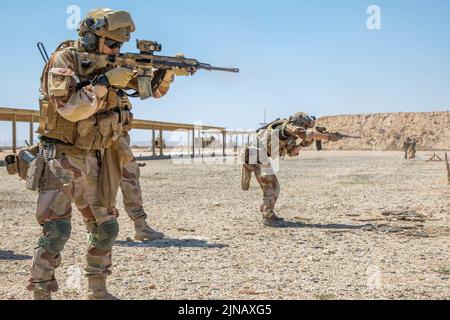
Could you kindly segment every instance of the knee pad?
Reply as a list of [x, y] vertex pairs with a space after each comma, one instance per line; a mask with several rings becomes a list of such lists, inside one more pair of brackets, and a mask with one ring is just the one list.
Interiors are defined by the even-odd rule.
[[116, 220], [109, 220], [98, 225], [97, 229], [97, 233], [95, 236], [95, 247], [100, 250], [107, 251], [111, 250], [115, 242], [119, 232], [119, 226]]
[[60, 220], [58, 221], [53, 221], [45, 223], [43, 227], [44, 236], [39, 239], [38, 246], [44, 248], [50, 255], [56, 256], [60, 254], [69, 238], [71, 233], [71, 224], [70, 220]]

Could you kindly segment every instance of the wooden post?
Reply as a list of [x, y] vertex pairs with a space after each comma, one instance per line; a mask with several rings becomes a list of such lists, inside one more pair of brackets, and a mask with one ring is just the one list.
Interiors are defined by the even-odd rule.
[[32, 114], [31, 116], [31, 120], [29, 124], [29, 141], [30, 145], [33, 145], [34, 143], [34, 118]]
[[12, 130], [12, 151], [15, 155], [17, 151], [17, 144], [16, 127], [16, 115], [15, 113], [13, 117]]
[[223, 156], [226, 157], [226, 131], [224, 131], [222, 132], [223, 140]]
[[198, 151], [198, 155], [201, 156], [202, 152], [202, 148], [203, 142], [202, 144], [201, 130], [198, 130], [198, 138], [199, 144]]
[[152, 132], [152, 151], [154, 158], [156, 155], [156, 145], [155, 141], [156, 137], [155, 134], [155, 130], [153, 127]]
[[159, 132], [160, 142], [159, 140], [160, 148], [159, 146], [160, 151], [159, 149], [160, 153], [160, 156], [163, 156], [163, 133], [162, 128], [160, 128]]
[[195, 126], [192, 130], [192, 157], [195, 158]]
[[[190, 133], [188, 129], [187, 131], [187, 152], [189, 152], [190, 148]], [[184, 151], [184, 146], [183, 149]]]
[[450, 166], [447, 153], [445, 153], [445, 161], [446, 167], [448, 178], [448, 184], [450, 184]]

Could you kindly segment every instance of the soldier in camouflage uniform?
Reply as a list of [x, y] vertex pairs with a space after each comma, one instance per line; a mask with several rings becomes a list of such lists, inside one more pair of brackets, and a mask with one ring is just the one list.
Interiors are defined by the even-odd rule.
[[[115, 299], [106, 289], [106, 277], [111, 274], [112, 248], [118, 234], [117, 211], [115, 207], [115, 199], [120, 183], [122, 167], [133, 167], [129, 163], [135, 162], [129, 146], [128, 132], [131, 128], [132, 117], [130, 102], [121, 89], [132, 87], [136, 80], [135, 71], [113, 65], [97, 65], [93, 53], [117, 55], [122, 44], [130, 39], [130, 33], [136, 29], [129, 12], [106, 9], [99, 9], [90, 12], [80, 25], [79, 32], [80, 38], [76, 41], [68, 41], [59, 46], [46, 65], [41, 78], [40, 119], [38, 131], [40, 135], [40, 157], [45, 159], [44, 169], [39, 174], [37, 217], [38, 223], [44, 228], [33, 256], [28, 289], [34, 292], [35, 299], [51, 299], [51, 293], [57, 291], [58, 287], [54, 271], [61, 263], [61, 253], [71, 233], [72, 200], [81, 213], [90, 236], [86, 256], [86, 275], [88, 279], [89, 299]], [[176, 73], [185, 74], [185, 70], [154, 70], [156, 82], [152, 84], [154, 97], [160, 97], [166, 93]]]
[[416, 150], [417, 139], [409, 137], [404, 141], [403, 148], [404, 152], [405, 150], [405, 159], [413, 159], [415, 158]]
[[413, 138], [411, 141], [408, 153], [409, 153], [408, 157], [410, 158], [408, 159], [414, 159], [416, 156], [416, 151], [417, 139]]
[[409, 159], [409, 155], [408, 155], [411, 143], [412, 143], [412, 141], [410, 137], [406, 137], [408, 138], [404, 141], [402, 149], [404, 150], [404, 159]]
[[249, 190], [252, 171], [253, 172], [263, 192], [263, 199], [260, 207], [260, 211], [263, 215], [262, 225], [272, 227], [279, 227], [283, 226], [283, 219], [277, 216], [274, 211], [275, 205], [280, 193], [280, 186], [274, 169], [271, 160], [278, 160], [286, 155], [291, 156], [297, 156], [302, 148], [310, 146], [314, 140], [329, 141], [338, 141], [339, 137], [335, 135], [325, 134], [311, 129], [315, 127], [315, 118], [309, 116], [305, 113], [300, 112], [287, 119], [278, 119], [258, 130], [256, 138], [250, 147], [245, 150], [241, 184], [243, 190]]

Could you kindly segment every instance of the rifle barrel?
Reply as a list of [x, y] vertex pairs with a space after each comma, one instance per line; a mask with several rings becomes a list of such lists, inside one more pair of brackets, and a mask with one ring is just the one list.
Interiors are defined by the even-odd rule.
[[198, 63], [198, 67], [199, 69], [203, 69], [211, 71], [221, 71], [228, 72], [239, 73], [240, 70], [237, 68], [228, 68], [212, 66], [210, 64], [204, 63]]
[[211, 67], [210, 70], [213, 71], [220, 71], [229, 72], [238, 73], [241, 71], [237, 68], [232, 68], [216, 67]]

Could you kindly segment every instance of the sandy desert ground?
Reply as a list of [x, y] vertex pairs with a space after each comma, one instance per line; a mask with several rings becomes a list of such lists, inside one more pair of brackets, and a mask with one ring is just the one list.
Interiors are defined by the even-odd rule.
[[[450, 188], [447, 184], [444, 163], [424, 162], [433, 153], [419, 152], [417, 160], [405, 161], [401, 152], [310, 152], [283, 162], [279, 175], [282, 191], [277, 213], [288, 220], [287, 228], [278, 229], [263, 228], [260, 224], [261, 217], [257, 210], [262, 195], [254, 178], [250, 192], [240, 192], [240, 165], [231, 163], [218, 165], [174, 165], [170, 160], [145, 162], [141, 180], [147, 209], [152, 225], [166, 233], [166, 239], [145, 243], [129, 241], [132, 236], [132, 225], [125, 214], [119, 197], [121, 231], [113, 253], [114, 265], [113, 274], [108, 280], [111, 292], [123, 299], [383, 299], [450, 299]], [[34, 218], [36, 194], [25, 190], [24, 182], [7, 175], [5, 168], [0, 168], [0, 299], [29, 299], [33, 296], [25, 290], [32, 252], [41, 230]], [[87, 281], [82, 276], [83, 256], [87, 241], [84, 226], [79, 213], [74, 210], [73, 233], [63, 253], [63, 263], [57, 272], [61, 290], [53, 297], [57, 299], [78, 299], [83, 297]]]

